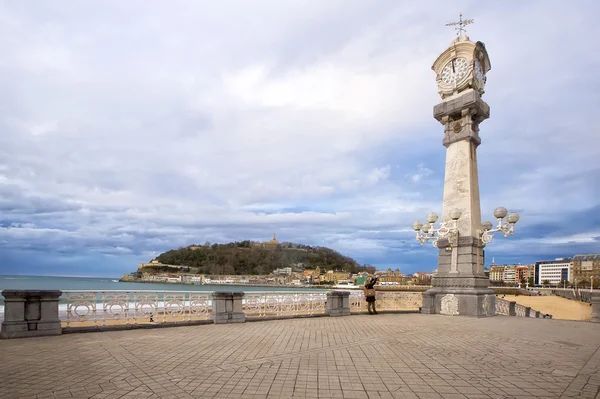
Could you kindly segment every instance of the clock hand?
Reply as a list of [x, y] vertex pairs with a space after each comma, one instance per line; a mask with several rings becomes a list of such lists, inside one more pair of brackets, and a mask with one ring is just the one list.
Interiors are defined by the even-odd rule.
[[453, 73], [455, 73], [454, 60], [455, 59], [451, 60], [452, 69]]

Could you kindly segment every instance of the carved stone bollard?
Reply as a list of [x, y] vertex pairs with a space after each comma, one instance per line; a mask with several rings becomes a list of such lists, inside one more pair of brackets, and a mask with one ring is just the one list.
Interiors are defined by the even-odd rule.
[[531, 307], [525, 307], [525, 317], [531, 317]]
[[540, 316], [541, 312], [539, 311], [535, 311], [535, 316], [536, 318], [540, 318]]
[[333, 317], [340, 316], [350, 316], [350, 311], [349, 298], [350, 292], [346, 291], [331, 291], [327, 293], [327, 301], [326, 314]]
[[590, 298], [590, 302], [592, 307], [592, 313], [590, 318], [590, 322], [600, 323], [600, 296], [595, 296]]
[[241, 292], [214, 292], [212, 295], [212, 311], [211, 318], [215, 324], [232, 323], [241, 323], [245, 322], [245, 314], [242, 309], [242, 299], [245, 293]]
[[59, 317], [59, 298], [63, 293], [58, 290], [4, 290], [1, 295], [4, 296], [4, 320], [1, 327], [0, 334], [0, 338], [4, 339], [42, 336], [62, 334], [62, 329]]

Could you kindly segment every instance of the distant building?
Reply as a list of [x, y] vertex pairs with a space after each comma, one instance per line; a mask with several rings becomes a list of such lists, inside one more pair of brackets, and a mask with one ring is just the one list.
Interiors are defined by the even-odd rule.
[[531, 281], [535, 281], [535, 266], [536, 265], [532, 264], [528, 266], [529, 270], [528, 271], [528, 280], [530, 279], [534, 279]]
[[399, 269], [395, 269], [395, 271], [392, 271], [390, 267], [386, 272], [377, 272], [378, 277], [380, 283], [387, 282], [392, 282], [401, 283], [405, 281], [405, 277], [402, 273], [401, 274]]
[[595, 287], [600, 281], [600, 254], [589, 254], [585, 255], [575, 255], [572, 260], [572, 275], [573, 281], [591, 283], [592, 277]]
[[516, 277], [517, 266], [504, 266], [502, 277], [502, 281], [506, 284], [510, 284], [513, 285], [517, 282]]
[[359, 286], [363, 286], [368, 278], [368, 276], [360, 275], [358, 275], [355, 280], [355, 284]]
[[503, 280], [503, 276], [504, 268], [505, 267], [501, 266], [492, 265], [490, 269], [489, 278], [491, 282], [502, 282]]
[[285, 268], [281, 268], [275, 269], [272, 273], [272, 274], [279, 275], [288, 275], [288, 276], [292, 274], [292, 268], [290, 267], [283, 267]]
[[526, 265], [520, 265], [516, 267], [516, 283], [520, 283], [524, 281], [525, 283], [528, 281], [529, 275], [529, 271], [530, 267]]
[[431, 283], [432, 273], [430, 272], [415, 272], [417, 273], [413, 273], [413, 276], [412, 283], [426, 285]]
[[273, 249], [277, 248], [280, 244], [276, 237], [276, 235], [274, 232], [273, 237], [270, 241], [259, 243], [254, 242], [252, 245], [256, 247], [261, 247], [269, 249]]
[[155, 259], [153, 260], [152, 260], [148, 263], [141, 263], [139, 267], [139, 269], [141, 269], [147, 267], [166, 267], [182, 269], [187, 268], [189, 266], [181, 265], [164, 264]]
[[325, 273], [325, 279], [324, 281], [336, 283], [341, 280], [345, 280], [349, 279], [350, 275], [350, 273], [345, 271], [336, 271], [330, 270]]
[[570, 271], [571, 271], [571, 258], [558, 258], [552, 261], [540, 261], [535, 263], [535, 267], [534, 284], [541, 285], [547, 280], [551, 285], [558, 285], [563, 281], [571, 281]]

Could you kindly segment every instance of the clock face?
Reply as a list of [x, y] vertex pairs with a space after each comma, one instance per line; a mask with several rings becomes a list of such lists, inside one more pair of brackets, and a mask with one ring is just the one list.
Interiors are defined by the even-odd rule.
[[474, 64], [474, 76], [476, 80], [479, 84], [481, 86], [483, 86], [484, 82], [485, 82], [484, 77], [483, 67], [482, 66], [478, 59], [475, 59]]
[[443, 82], [450, 85], [454, 85], [467, 74], [468, 68], [468, 64], [466, 58], [455, 58], [446, 64], [441, 73]]

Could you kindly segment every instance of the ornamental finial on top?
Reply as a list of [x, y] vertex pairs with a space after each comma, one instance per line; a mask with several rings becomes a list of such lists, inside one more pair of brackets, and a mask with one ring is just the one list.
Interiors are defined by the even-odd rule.
[[466, 33], [466, 31], [465, 26], [474, 23], [474, 19], [469, 19], [463, 20], [462, 17], [462, 13], [460, 13], [458, 22], [454, 22], [448, 23], [445, 25], [448, 26], [454, 27], [454, 29], [458, 31], [456, 36], [460, 36], [462, 32]]

